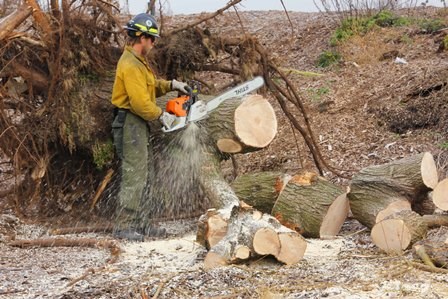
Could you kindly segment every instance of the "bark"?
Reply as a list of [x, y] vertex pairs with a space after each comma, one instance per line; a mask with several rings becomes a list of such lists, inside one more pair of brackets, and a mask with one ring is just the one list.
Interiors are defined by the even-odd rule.
[[439, 230], [433, 233], [429, 234], [426, 239], [418, 242], [413, 246], [414, 254], [418, 255], [423, 261], [423, 258], [429, 259], [432, 264], [438, 267], [448, 268], [448, 232], [445, 228], [444, 230]]
[[277, 198], [291, 176], [277, 172], [260, 172], [258, 173], [252, 173], [239, 176], [231, 183], [231, 186], [239, 198], [241, 200], [252, 206], [261, 212], [270, 214]]
[[[330, 207], [336, 198], [344, 193], [341, 189], [323, 178], [319, 177], [313, 173], [306, 173], [301, 175], [297, 175], [290, 179], [283, 190], [280, 194], [273, 208], [272, 213], [281, 223], [288, 227], [297, 231], [306, 237], [319, 237], [321, 226]], [[345, 220], [348, 211], [339, 211], [344, 214], [342, 218]]]
[[0, 20], [0, 41], [1, 41], [10, 35], [13, 30], [14, 30], [24, 21], [30, 16], [32, 12], [32, 8], [28, 5], [26, 4], [21, 5], [16, 11], [4, 18]]
[[36, 0], [25, 0], [25, 3], [31, 7], [32, 7], [32, 12], [36, 25], [41, 29], [44, 36], [44, 37], [50, 34], [51, 32], [51, 27], [49, 19], [47, 17], [40, 7], [40, 6]]
[[405, 210], [394, 214], [379, 222], [372, 228], [371, 235], [374, 244], [383, 250], [389, 253], [400, 253], [414, 243], [423, 239], [427, 235], [428, 226], [422, 217], [413, 211]]
[[348, 195], [350, 202], [351, 211], [356, 219], [369, 228], [371, 228], [376, 224], [378, 214], [387, 208], [393, 203], [397, 201], [409, 201], [412, 205], [420, 202], [426, 198], [427, 192], [436, 186], [438, 179], [437, 171], [433, 157], [430, 153], [424, 153], [413, 156], [386, 164], [367, 167], [355, 175], [350, 186], [350, 191]]
[[433, 215], [437, 207], [436, 206], [433, 201], [433, 192], [429, 192], [425, 198], [424, 197], [422, 201], [417, 202], [412, 205], [412, 209], [416, 212], [421, 215]]

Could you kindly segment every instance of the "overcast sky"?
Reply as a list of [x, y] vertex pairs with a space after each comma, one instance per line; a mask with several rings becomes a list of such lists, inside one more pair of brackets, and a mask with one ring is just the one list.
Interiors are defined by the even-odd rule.
[[[165, 0], [170, 3], [172, 14], [185, 14], [215, 11], [220, 8], [224, 7], [228, 2], [228, 0]], [[282, 6], [280, 0], [243, 0], [239, 7], [246, 10], [281, 10]], [[293, 11], [298, 11], [309, 12], [318, 11], [312, 0], [283, 0], [287, 9]], [[135, 14], [146, 11], [147, 4], [147, 0], [128, 0], [130, 13]], [[429, 4], [440, 6], [442, 2], [439, 0], [429, 0]], [[120, 0], [121, 3], [125, 3], [126, 0]], [[320, 3], [320, 0], [316, 0], [316, 3]], [[421, 0], [422, 3], [425, 0]]]

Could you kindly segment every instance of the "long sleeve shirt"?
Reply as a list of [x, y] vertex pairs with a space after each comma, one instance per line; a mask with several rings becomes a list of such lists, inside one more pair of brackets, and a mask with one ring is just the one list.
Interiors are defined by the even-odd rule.
[[112, 93], [112, 104], [118, 108], [127, 109], [147, 121], [155, 120], [162, 114], [162, 109], [156, 105], [156, 98], [165, 94], [171, 90], [171, 82], [166, 80], [157, 79], [149, 66], [143, 56], [138, 55], [130, 46], [127, 46], [124, 51], [117, 64], [116, 75]]

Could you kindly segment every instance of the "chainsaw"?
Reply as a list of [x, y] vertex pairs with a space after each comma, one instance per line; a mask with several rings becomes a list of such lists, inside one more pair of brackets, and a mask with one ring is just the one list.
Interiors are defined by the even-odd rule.
[[195, 122], [206, 118], [208, 114], [219, 106], [223, 102], [232, 98], [238, 98], [243, 96], [258, 89], [264, 85], [264, 81], [262, 77], [258, 76], [235, 87], [228, 90], [216, 97], [206, 103], [198, 98], [200, 87], [197, 83], [190, 84], [189, 95], [185, 95], [168, 101], [166, 105], [166, 111], [162, 114], [161, 119], [163, 125], [162, 132], [171, 132], [182, 128], [192, 122]]

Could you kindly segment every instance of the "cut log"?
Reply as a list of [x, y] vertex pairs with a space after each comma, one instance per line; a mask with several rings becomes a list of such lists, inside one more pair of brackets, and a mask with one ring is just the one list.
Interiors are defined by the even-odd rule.
[[427, 152], [382, 165], [372, 166], [362, 169], [359, 173], [355, 175], [351, 183], [348, 197], [350, 201], [351, 210], [355, 218], [364, 225], [371, 229], [376, 223], [378, 214], [387, 209], [392, 207], [399, 208], [402, 203], [394, 203], [394, 202], [407, 200], [413, 205], [424, 200], [428, 192], [437, 185], [438, 179], [437, 171], [434, 160], [431, 154]]
[[404, 210], [398, 213], [394, 214], [379, 222], [372, 228], [371, 235], [374, 244], [386, 252], [398, 254], [416, 242], [422, 240], [426, 235], [428, 228], [422, 217], [413, 211]]
[[239, 207], [234, 207], [229, 222], [227, 235], [217, 244], [211, 248], [204, 261], [204, 267], [208, 269], [241, 261], [265, 255], [271, 255], [277, 258], [278, 261], [290, 265], [299, 262], [303, 257], [306, 247], [306, 241], [297, 233], [281, 225], [276, 219], [269, 215], [264, 214], [262, 218], [253, 217], [253, 213], [259, 212], [251, 208], [246, 209]]
[[269, 145], [276, 135], [277, 131], [277, 122], [274, 110], [268, 101], [259, 95], [249, 95], [241, 99], [236, 99], [228, 100], [223, 103], [215, 110], [210, 115], [204, 123], [207, 128], [208, 133], [219, 150], [224, 153], [246, 153], [263, 148]]
[[264, 213], [271, 213], [272, 209], [277, 198], [284, 187], [291, 177], [291, 176], [277, 172], [261, 172], [257, 173], [251, 173], [238, 176], [231, 184], [231, 186], [240, 200], [242, 200], [260, 211]]
[[424, 221], [428, 227], [429, 228], [437, 228], [443, 226], [448, 227], [448, 215], [424, 215], [423, 218]]
[[334, 226], [332, 230], [328, 226], [331, 222], [328, 218], [325, 222], [324, 229], [326, 234], [338, 232], [342, 225], [341, 220], [346, 218], [348, 213], [346, 205], [343, 198], [338, 201], [330, 211], [330, 207], [337, 198], [344, 193], [341, 189], [323, 178], [319, 177], [314, 173], [308, 172], [303, 174], [294, 176], [290, 179], [279, 196], [272, 210], [272, 214], [284, 225], [292, 229], [297, 231], [305, 237], [319, 237], [322, 224], [324, 223], [324, 218], [329, 212], [333, 215], [329, 217], [337, 217], [338, 221], [334, 222]]
[[24, 21], [30, 16], [32, 12], [32, 8], [28, 5], [24, 4], [18, 8], [17, 9], [17, 10], [12, 13], [4, 18], [0, 20], [0, 41], [4, 39]]
[[448, 211], [448, 178], [447, 178], [438, 183], [434, 190], [432, 197], [434, 203], [436, 207], [442, 210], [447, 211]]

